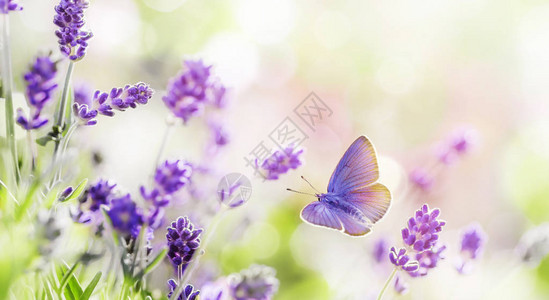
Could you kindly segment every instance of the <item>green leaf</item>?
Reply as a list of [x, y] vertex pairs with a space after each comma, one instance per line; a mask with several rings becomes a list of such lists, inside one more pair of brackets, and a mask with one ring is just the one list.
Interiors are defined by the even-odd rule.
[[143, 275], [150, 273], [153, 270], [160, 264], [165, 257], [168, 251], [167, 247], [163, 249], [158, 253], [156, 257], [148, 264], [144, 270], [144, 274]]
[[63, 292], [66, 286], [69, 282], [69, 281], [74, 274], [76, 270], [80, 263], [78, 262], [76, 262], [72, 267], [71, 269], [64, 273], [63, 277], [61, 281], [59, 291], [62, 292]]
[[102, 277], [102, 273], [100, 272], [98, 272], [94, 277], [90, 283], [88, 285], [85, 290], [80, 297], [79, 300], [88, 300], [91, 296], [101, 277]]
[[53, 137], [49, 135], [47, 135], [36, 139], [36, 143], [41, 146], [46, 146], [47, 143], [53, 140]]
[[87, 185], [88, 180], [86, 177], [85, 179], [81, 181], [74, 191], [68, 196], [64, 199], [60, 199], [61, 202], [65, 202], [70, 201], [79, 197], [82, 192], [83, 192]]

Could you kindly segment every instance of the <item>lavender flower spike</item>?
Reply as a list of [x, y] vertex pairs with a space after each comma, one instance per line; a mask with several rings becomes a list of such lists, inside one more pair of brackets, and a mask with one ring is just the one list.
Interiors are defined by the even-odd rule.
[[[198, 299], [198, 297], [200, 293], [201, 292], [197, 290], [195, 291], [193, 286], [191, 285], [187, 285], [183, 291], [176, 300], [194, 300]], [[175, 298], [172, 299], [173, 294], [177, 289], [178, 285], [175, 280], [171, 279], [167, 281], [170, 291], [167, 296], [169, 300], [175, 300]]]
[[113, 109], [120, 111], [124, 111], [128, 108], [135, 108], [139, 104], [146, 104], [152, 96], [154, 92], [147, 84], [140, 82], [134, 85], [127, 85], [123, 88], [114, 88], [108, 93], [97, 90], [94, 94], [90, 104], [85, 102], [77, 102], [73, 104], [73, 108], [74, 114], [79, 118], [81, 125], [93, 125], [97, 123], [96, 116], [99, 114], [111, 117], [114, 113]]
[[277, 150], [261, 163], [257, 160], [255, 161], [256, 167], [258, 170], [262, 171], [263, 175], [266, 180], [277, 180], [279, 176], [287, 172], [291, 169], [297, 169], [302, 163], [300, 156], [305, 150], [297, 148], [290, 144], [284, 151]]
[[402, 248], [401, 247], [398, 251], [394, 248], [396, 247], [391, 247], [389, 254], [389, 258], [391, 263], [396, 267], [405, 271], [410, 272], [416, 271], [419, 267], [419, 265], [417, 261], [413, 260], [411, 261], [409, 256], [405, 253], [407, 253], [406, 249]]
[[167, 244], [169, 249], [167, 254], [176, 269], [177, 270], [181, 265], [181, 272], [184, 272], [187, 265], [191, 260], [195, 252], [200, 247], [200, 241], [199, 237], [203, 230], [201, 229], [196, 229], [187, 217], [179, 217], [176, 221], [172, 222], [171, 227], [167, 228], [167, 232], [166, 236], [167, 240]]
[[125, 235], [134, 238], [138, 236], [141, 229], [141, 225], [144, 223], [144, 219], [135, 202], [131, 198], [130, 194], [126, 195], [112, 200], [110, 209], [107, 213], [112, 223], [113, 228]]
[[456, 267], [459, 273], [466, 274], [470, 272], [471, 268], [471, 262], [479, 258], [482, 253], [483, 248], [487, 238], [486, 235], [482, 229], [479, 224], [473, 224], [468, 226], [462, 234], [461, 241], [461, 248], [460, 250], [461, 258]]
[[434, 246], [438, 239], [438, 234], [442, 229], [446, 222], [438, 219], [440, 213], [440, 209], [429, 210], [428, 204], [424, 204], [421, 209], [417, 210], [414, 217], [411, 217], [408, 221], [407, 227], [402, 230], [402, 237], [405, 244], [412, 247], [416, 251], [420, 252], [428, 250]]
[[24, 79], [27, 85], [25, 93], [28, 104], [30, 108], [30, 116], [28, 117], [24, 115], [22, 110], [18, 108], [16, 122], [26, 130], [30, 130], [37, 129], [45, 125], [49, 120], [41, 114], [44, 107], [50, 102], [53, 93], [57, 87], [57, 85], [54, 81], [57, 71], [56, 62], [52, 61], [49, 55], [43, 55], [36, 58], [29, 71], [24, 75]]
[[0, 13], [3, 14], [8, 14], [10, 10], [11, 11], [19, 11], [23, 9], [17, 2], [17, 0], [0, 0]]
[[84, 20], [84, 11], [89, 5], [88, 1], [84, 0], [61, 0], [59, 4], [55, 8], [54, 24], [60, 28], [55, 33], [59, 40], [58, 41], [62, 53], [72, 61], [77, 61], [83, 58], [85, 54], [88, 41], [93, 35], [91, 32], [82, 30], [85, 23]]
[[234, 299], [239, 300], [247, 300], [251, 299], [260, 300], [271, 300], [278, 290], [279, 282], [277, 278], [275, 277], [276, 273], [275, 269], [267, 266], [259, 265], [252, 265], [247, 269], [235, 274], [231, 274], [228, 279], [231, 293]]
[[184, 63], [184, 69], [175, 77], [170, 80], [167, 89], [167, 94], [162, 98], [167, 107], [173, 112], [175, 116], [181, 118], [186, 123], [194, 116], [201, 115], [205, 109], [207, 104], [219, 108], [224, 106], [226, 99], [225, 87], [219, 83], [219, 79], [211, 74], [211, 70], [212, 66], [205, 65], [202, 60], [186, 60]]
[[416, 254], [416, 259], [419, 263], [419, 269], [412, 271], [408, 271], [408, 274], [413, 277], [418, 277], [427, 275], [428, 271], [436, 267], [439, 261], [445, 258], [443, 254], [446, 249], [445, 245], [436, 244], [435, 246], [430, 249]]

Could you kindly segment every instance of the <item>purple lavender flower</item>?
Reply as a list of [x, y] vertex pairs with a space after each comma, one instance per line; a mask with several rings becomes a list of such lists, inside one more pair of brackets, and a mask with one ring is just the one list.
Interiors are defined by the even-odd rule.
[[409, 288], [409, 285], [404, 280], [401, 276], [397, 275], [395, 280], [394, 287], [395, 291], [399, 294], [401, 295], [406, 294]]
[[375, 243], [373, 249], [373, 256], [376, 262], [380, 263], [384, 262], [388, 254], [389, 250], [389, 245], [386, 238], [379, 238]]
[[181, 272], [184, 272], [188, 264], [191, 260], [195, 252], [200, 247], [200, 241], [199, 237], [203, 230], [201, 229], [196, 229], [187, 217], [179, 217], [176, 221], [172, 222], [171, 227], [168, 227], [166, 236], [167, 240], [167, 244], [169, 249], [167, 254], [177, 271], [180, 266], [181, 268]]
[[73, 105], [74, 114], [78, 117], [81, 125], [93, 125], [97, 123], [95, 119], [98, 114], [99, 114], [111, 117], [115, 114], [113, 110], [124, 111], [128, 108], [136, 108], [137, 104], [146, 104], [152, 96], [154, 91], [145, 83], [140, 82], [134, 85], [127, 85], [123, 88], [114, 88], [108, 93], [97, 90], [94, 94], [91, 103], [75, 102]]
[[184, 63], [184, 69], [175, 77], [170, 80], [167, 90], [167, 94], [163, 97], [163, 101], [174, 114], [176, 116], [180, 118], [186, 123], [193, 116], [201, 115], [205, 109], [206, 105], [212, 105], [218, 107], [223, 107], [226, 100], [225, 88], [219, 83], [219, 79], [212, 75], [210, 69], [213, 67], [205, 65], [202, 60], [186, 60]]
[[484, 245], [486, 241], [486, 235], [482, 229], [479, 224], [472, 224], [464, 231], [462, 235], [461, 246], [461, 253], [472, 259], [477, 259], [480, 255], [483, 249]]
[[283, 150], [285, 151], [277, 150], [274, 152], [266, 159], [261, 163], [257, 160], [255, 162], [257, 168], [262, 171], [263, 175], [266, 180], [277, 180], [279, 176], [287, 172], [291, 169], [297, 169], [302, 163], [300, 156], [305, 150], [297, 148], [292, 145]]
[[434, 180], [427, 172], [425, 169], [421, 168], [415, 168], [410, 174], [409, 176], [412, 183], [417, 187], [423, 191], [427, 191], [430, 190], [433, 184]]
[[469, 152], [473, 148], [476, 143], [478, 139], [478, 132], [472, 128], [460, 128], [451, 133], [451, 134], [447, 140], [439, 145], [438, 149], [438, 153], [439, 161], [444, 164], [449, 165], [453, 163], [461, 156]]
[[201, 287], [201, 291], [200, 298], [202, 300], [221, 300], [228, 299], [228, 287], [225, 278], [221, 278], [216, 281], [212, 282], [212, 281], [208, 282]]
[[141, 213], [136, 204], [131, 198], [130, 194], [121, 197], [112, 199], [109, 211], [107, 213], [111, 221], [113, 228], [119, 232], [127, 236], [131, 236], [133, 238], [137, 238], [144, 222], [144, 218]]
[[470, 128], [463, 128], [455, 131], [452, 135], [450, 141], [450, 145], [458, 155], [462, 155], [468, 152], [474, 145], [477, 139], [477, 133], [474, 129]]
[[421, 209], [417, 210], [414, 217], [411, 217], [408, 221], [407, 228], [402, 229], [402, 237], [405, 244], [412, 247], [416, 251], [420, 252], [431, 249], [434, 246], [438, 239], [438, 234], [442, 229], [446, 222], [438, 219], [440, 213], [440, 209], [434, 209], [430, 211], [428, 205], [424, 204]]
[[179, 190], [189, 182], [192, 171], [192, 166], [188, 163], [181, 160], [176, 160], [172, 161], [166, 160], [163, 165], [159, 166], [156, 171], [154, 179], [157, 188], [164, 194], [173, 194]]
[[213, 144], [217, 147], [221, 147], [227, 145], [229, 142], [229, 136], [226, 130], [220, 124], [212, 122], [210, 122], [209, 126], [212, 133], [213, 139]]
[[87, 105], [89, 107], [93, 106], [92, 105], [92, 99], [93, 91], [89, 85], [85, 82], [80, 82], [76, 84], [75, 83], [73, 92], [74, 96], [74, 102], [82, 105], [83, 104]]
[[401, 247], [398, 251], [394, 248], [396, 247], [391, 247], [389, 254], [389, 256], [390, 262], [398, 268], [408, 272], [416, 271], [419, 267], [419, 266], [418, 262], [414, 260], [410, 260], [409, 254], [408, 256], [407, 253], [406, 249], [402, 248]]
[[[197, 298], [200, 293], [198, 290], [194, 291], [194, 287], [191, 284], [187, 285], [183, 291], [176, 300], [193, 300], [197, 299], [199, 298]], [[167, 296], [169, 300], [175, 300], [175, 299], [176, 298], [172, 299], [173, 294], [177, 289], [178, 285], [176, 281], [172, 279], [171, 279], [167, 281], [170, 291]]]
[[101, 212], [99, 210], [102, 204], [103, 205], [109, 206], [113, 197], [115, 197], [115, 188], [117, 184], [112, 181], [108, 180], [99, 179], [95, 184], [91, 186], [80, 196], [78, 212], [74, 217], [75, 221], [81, 223], [97, 223], [103, 220]]
[[461, 241], [461, 250], [460, 248], [461, 257], [456, 267], [459, 273], [464, 274], [468, 274], [471, 270], [471, 265], [472, 261], [478, 259], [480, 256], [487, 238], [486, 235], [482, 229], [479, 224], [473, 224], [468, 226], [462, 234]]
[[8, 11], [19, 11], [23, 9], [23, 7], [18, 4], [18, 0], [0, 0], [0, 13], [2, 14], [6, 14], [10, 12]]
[[436, 244], [435, 246], [428, 250], [421, 252], [417, 253], [415, 258], [419, 263], [419, 268], [415, 270], [409, 271], [408, 270], [408, 274], [413, 277], [419, 277], [427, 275], [429, 270], [435, 268], [440, 260], [445, 258], [443, 253], [446, 249], [446, 245], [440, 245]]
[[248, 269], [243, 270], [239, 273], [231, 274], [228, 279], [230, 291], [233, 297], [237, 300], [247, 300], [251, 299], [260, 300], [270, 300], [278, 290], [279, 282], [277, 278], [275, 269], [262, 265], [251, 265]]
[[94, 185], [89, 188], [88, 193], [91, 200], [91, 204], [89, 208], [90, 211], [98, 211], [101, 205], [108, 205], [112, 196], [114, 195], [114, 189], [117, 184], [109, 180], [99, 179]]
[[84, 0], [61, 0], [59, 4], [55, 8], [56, 14], [54, 17], [54, 24], [60, 28], [55, 33], [59, 40], [58, 41], [62, 53], [72, 61], [77, 61], [83, 58], [85, 54], [88, 41], [93, 35], [91, 32], [82, 30], [85, 23], [84, 20], [84, 11], [89, 5], [88, 1]]
[[29, 71], [23, 76], [27, 86], [25, 92], [30, 111], [30, 117], [26, 117], [23, 113], [22, 109], [17, 109], [17, 123], [26, 130], [30, 130], [37, 129], [43, 126], [48, 122], [47, 118], [41, 115], [42, 110], [51, 99], [53, 93], [57, 87], [57, 85], [54, 81], [57, 71], [56, 62], [52, 61], [49, 55], [43, 55], [36, 58]]
[[176, 160], [172, 161], [166, 160], [163, 164], [157, 167], [154, 178], [154, 186], [152, 190], [148, 190], [143, 186], [140, 187], [140, 192], [143, 198], [152, 204], [148, 217], [147, 216], [148, 222], [153, 229], [158, 229], [164, 221], [164, 208], [170, 203], [174, 193], [175, 193], [189, 183], [192, 172], [192, 165], [181, 160]]

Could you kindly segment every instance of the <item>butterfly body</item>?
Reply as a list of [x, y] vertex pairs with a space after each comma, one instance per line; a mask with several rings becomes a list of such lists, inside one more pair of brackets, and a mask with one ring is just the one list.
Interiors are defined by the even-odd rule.
[[334, 211], [347, 215], [358, 222], [364, 223], [368, 223], [366, 216], [357, 208], [353, 205], [348, 203], [342, 195], [331, 192], [321, 194], [317, 194], [319, 201], [324, 203]]
[[371, 231], [372, 225], [384, 216], [390, 205], [391, 196], [389, 190], [383, 185], [376, 182], [379, 177], [377, 159], [372, 145], [366, 137], [361, 136], [350, 146], [341, 159], [331, 177], [328, 186], [328, 192], [314, 195], [319, 199], [306, 206], [301, 213], [302, 219], [314, 225], [326, 227], [342, 231], [347, 234], [354, 236], [364, 235]]

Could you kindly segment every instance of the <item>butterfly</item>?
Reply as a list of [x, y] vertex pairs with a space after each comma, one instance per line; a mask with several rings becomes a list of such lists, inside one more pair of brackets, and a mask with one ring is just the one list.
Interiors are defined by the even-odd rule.
[[[352, 236], [362, 236], [370, 232], [373, 225], [385, 215], [389, 208], [391, 200], [391, 194], [387, 187], [377, 182], [379, 175], [377, 160], [374, 148], [370, 141], [364, 136], [359, 136], [347, 150], [339, 162], [331, 176], [326, 193], [313, 194], [319, 200], [306, 205], [301, 212], [301, 218], [305, 221], [314, 225], [326, 227], [341, 231]], [[302, 175], [304, 180], [312, 186]], [[287, 190], [297, 192], [291, 189]]]

